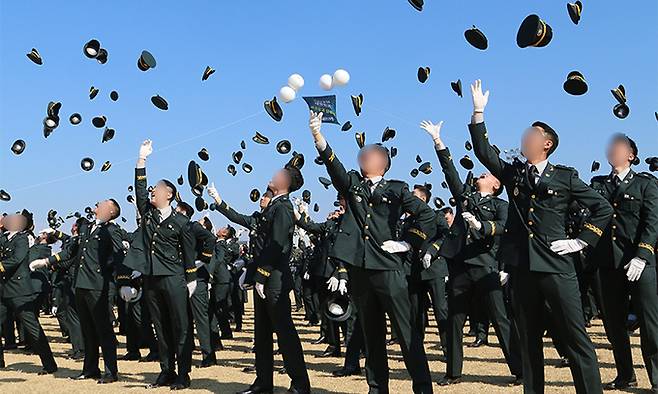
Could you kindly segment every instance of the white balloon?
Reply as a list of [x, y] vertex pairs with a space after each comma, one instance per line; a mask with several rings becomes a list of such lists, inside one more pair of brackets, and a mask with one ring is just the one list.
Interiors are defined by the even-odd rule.
[[288, 79], [288, 86], [296, 91], [299, 91], [304, 85], [304, 81], [303, 77], [299, 74], [295, 73], [295, 74], [290, 75]]
[[296, 93], [294, 89], [288, 86], [285, 86], [281, 88], [279, 92], [279, 96], [282, 101], [286, 103], [290, 102], [294, 100], [296, 96]]
[[322, 89], [326, 90], [330, 90], [332, 87], [332, 76], [328, 74], [325, 74], [320, 77], [319, 84]]
[[350, 80], [350, 76], [348, 72], [343, 69], [339, 69], [334, 72], [333, 77], [333, 84], [336, 86], [342, 86], [346, 85], [349, 81]]

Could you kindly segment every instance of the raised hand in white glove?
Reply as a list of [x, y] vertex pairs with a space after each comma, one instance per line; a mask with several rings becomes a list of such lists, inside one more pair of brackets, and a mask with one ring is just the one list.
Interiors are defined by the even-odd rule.
[[120, 295], [123, 300], [127, 302], [135, 296], [137, 295], [137, 290], [134, 288], [127, 286], [122, 286], [120, 289]]
[[197, 286], [197, 281], [195, 280], [192, 281], [187, 283], [188, 294], [188, 298], [191, 298], [195, 291]]
[[646, 261], [640, 258], [636, 257], [628, 262], [623, 268], [627, 270], [626, 275], [629, 281], [638, 281], [646, 265]]
[[478, 231], [482, 228], [482, 224], [472, 213], [468, 212], [463, 212], [462, 215], [463, 218], [469, 227], [474, 229]]
[[58, 307], [57, 306], [53, 306], [51, 309], [51, 313], [52, 315], [56, 315], [57, 311], [58, 311]]
[[207, 187], [207, 192], [210, 197], [218, 204], [221, 204], [222, 200], [213, 182], [210, 186]]
[[387, 240], [380, 246], [383, 250], [389, 253], [401, 253], [409, 251], [411, 248], [410, 244], [405, 241], [401, 241]]
[[428, 253], [427, 253], [423, 256], [422, 260], [423, 266], [424, 269], [428, 269], [431, 265], [432, 260], [432, 256]]
[[508, 281], [509, 277], [509, 274], [504, 271], [500, 271], [499, 274], [499, 278], [501, 286], [505, 286], [505, 285]]
[[308, 272], [305, 272], [303, 275], [303, 279], [305, 280], [309, 280], [310, 278], [310, 276]]
[[146, 139], [140, 146], [139, 153], [139, 158], [141, 159], [145, 159], [151, 154], [153, 150], [152, 146], [152, 142], [150, 139]]
[[345, 294], [347, 291], [347, 280], [343, 279], [340, 279], [339, 282], [338, 286], [338, 290], [341, 295]]
[[318, 113], [312, 111], [310, 112], [309, 127], [313, 136], [316, 137], [321, 131], [321, 127], [323, 115], [322, 111]]
[[122, 241], [122, 245], [125, 250], [128, 250], [130, 247], [130, 243], [127, 241]]
[[552, 242], [550, 248], [552, 251], [560, 255], [563, 255], [578, 252], [585, 248], [587, 245], [587, 243], [579, 239], [567, 239], [563, 240], [557, 240]]
[[43, 259], [38, 259], [33, 261], [29, 263], [29, 267], [30, 271], [35, 271], [36, 269], [43, 268], [48, 266], [48, 259], [46, 258], [41, 258]]
[[334, 292], [338, 289], [339, 283], [339, 282], [338, 278], [334, 277], [330, 277], [327, 281], [328, 287], [327, 287], [329, 291]]
[[131, 280], [138, 278], [143, 274], [139, 271], [133, 270], [130, 277]]
[[256, 292], [259, 296], [260, 298], [265, 299], [266, 297], [265, 293], [264, 292], [264, 284], [256, 282], [255, 287]]
[[483, 95], [481, 80], [477, 79], [471, 86], [471, 90], [473, 106], [473, 112], [483, 112], [488, 102], [489, 95], [489, 91], [486, 91]]
[[420, 128], [424, 129], [432, 138], [437, 145], [440, 141], [440, 133], [443, 122], [444, 121], [441, 121], [437, 124], [433, 124], [432, 122], [428, 121], [422, 121], [420, 124]]

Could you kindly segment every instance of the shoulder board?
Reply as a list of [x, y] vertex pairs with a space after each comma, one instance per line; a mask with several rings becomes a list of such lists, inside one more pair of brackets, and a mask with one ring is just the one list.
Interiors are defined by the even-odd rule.
[[639, 172], [635, 174], [635, 175], [639, 177], [651, 180], [658, 180], [653, 174], [646, 172]]
[[559, 169], [569, 171], [577, 171], [574, 167], [570, 167], [565, 165], [557, 164], [553, 164], [553, 166], [557, 169]]
[[388, 179], [385, 181], [393, 186], [402, 187], [408, 187], [408, 185], [405, 181], [392, 179], [388, 180]]
[[608, 178], [608, 176], [604, 175], [597, 175], [599, 176], [595, 176], [590, 180], [593, 182], [605, 182], [606, 178]]

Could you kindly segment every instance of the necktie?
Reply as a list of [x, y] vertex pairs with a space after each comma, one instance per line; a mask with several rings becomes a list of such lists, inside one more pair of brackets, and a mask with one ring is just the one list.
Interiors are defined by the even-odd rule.
[[153, 217], [156, 223], [159, 224], [160, 222], [160, 211], [156, 209], [157, 210], [153, 210]]
[[621, 182], [621, 180], [617, 175], [613, 175], [613, 183], [616, 189], [620, 184]]
[[535, 187], [537, 186], [539, 176], [539, 172], [536, 166], [535, 165], [531, 165], [529, 170], [530, 180], [532, 186]]

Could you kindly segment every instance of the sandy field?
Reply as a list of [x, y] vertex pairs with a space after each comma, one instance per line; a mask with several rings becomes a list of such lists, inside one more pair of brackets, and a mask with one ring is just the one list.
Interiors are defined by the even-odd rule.
[[[146, 383], [154, 381], [159, 372], [159, 365], [155, 363], [139, 363], [135, 361], [119, 361], [120, 382], [108, 385], [99, 385], [92, 381], [77, 382], [67, 379], [81, 372], [82, 362], [63, 358], [70, 347], [57, 331], [57, 320], [53, 317], [45, 316], [40, 319], [48, 336], [59, 366], [59, 371], [53, 376], [36, 376], [40, 368], [38, 357], [15, 349], [6, 353], [7, 368], [0, 371], [0, 393], [116, 393], [130, 391], [143, 391]], [[256, 374], [242, 372], [243, 368], [253, 364], [253, 355], [250, 351], [253, 332], [253, 310], [249, 302], [246, 313], [244, 331], [236, 334], [234, 340], [224, 340], [225, 350], [216, 353], [220, 365], [203, 369], [193, 368], [191, 391], [199, 392], [232, 393], [243, 388], [254, 380]], [[489, 338], [490, 346], [465, 349], [464, 382], [445, 388], [434, 386], [436, 392], [446, 391], [453, 393], [522, 393], [522, 387], [511, 387], [506, 384], [511, 379], [502, 354], [496, 343], [496, 338], [491, 329]], [[302, 311], [294, 314], [305, 352], [305, 357], [314, 393], [366, 393], [368, 388], [364, 376], [337, 378], [331, 377], [331, 371], [342, 365], [343, 360], [338, 358], [317, 358], [327, 345], [311, 345], [311, 341], [318, 337], [319, 327], [306, 327]], [[548, 340], [545, 351], [546, 392], [574, 392], [569, 369], [556, 367], [559, 357]], [[614, 362], [600, 320], [595, 320], [589, 332], [596, 345], [603, 381], [607, 382], [615, 377]], [[411, 383], [403, 364], [399, 345], [389, 346], [390, 387], [392, 393], [411, 393]], [[437, 349], [438, 336], [433, 325], [425, 339], [433, 381], [439, 380], [445, 370], [445, 365], [440, 359], [440, 353]], [[640, 389], [630, 392], [641, 392], [649, 387], [639, 348], [639, 334], [632, 337], [633, 356]], [[275, 373], [275, 392], [286, 392], [290, 382], [288, 376]], [[119, 355], [125, 354], [125, 337], [119, 336]], [[200, 362], [201, 353], [196, 349], [193, 356], [195, 365]], [[275, 356], [275, 367], [282, 366], [281, 356]], [[148, 392], [169, 392], [169, 388], [159, 388]], [[464, 340], [470, 342], [472, 337]]]

